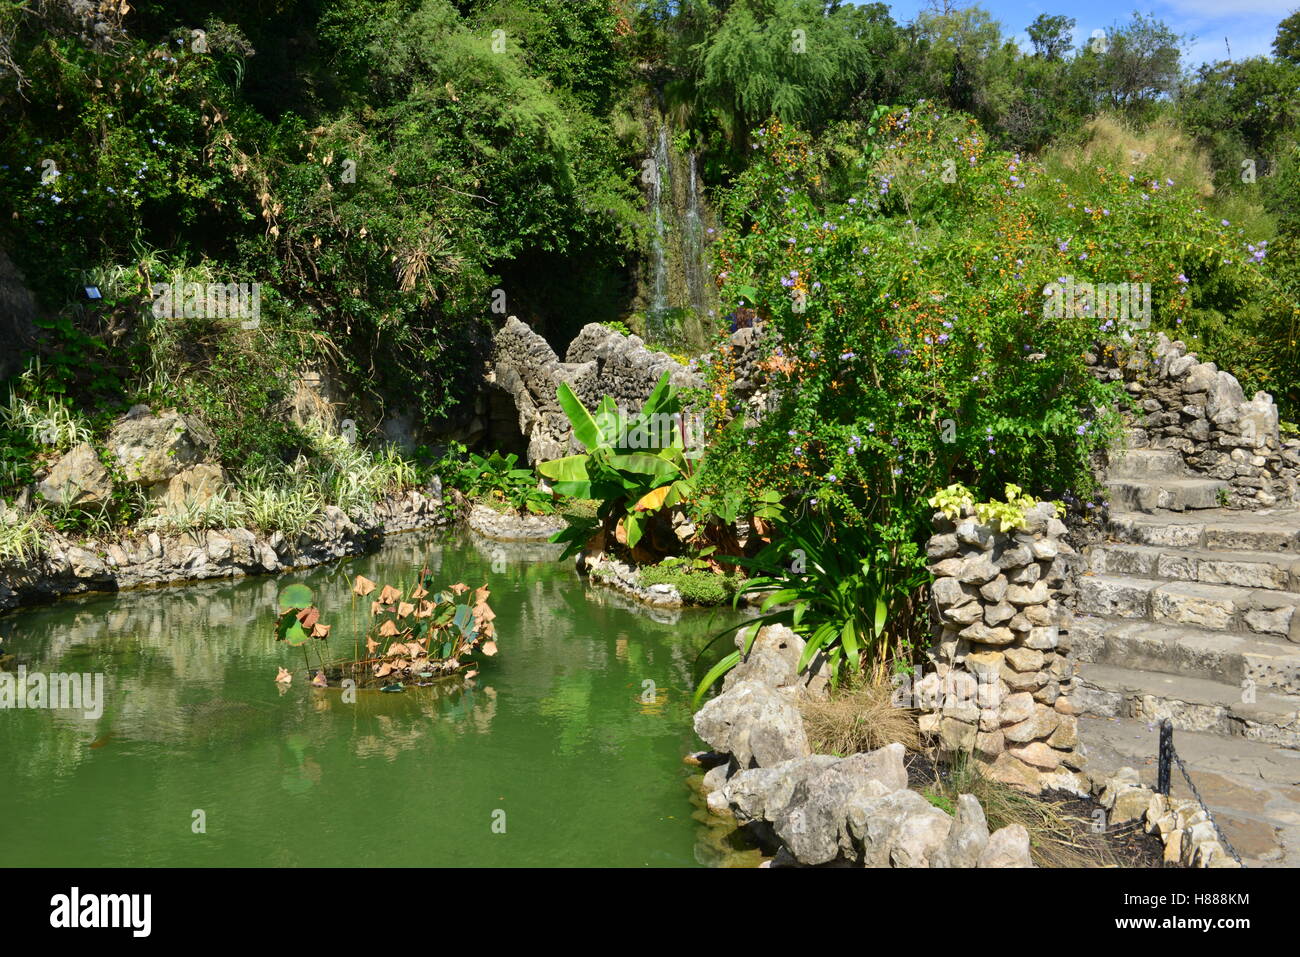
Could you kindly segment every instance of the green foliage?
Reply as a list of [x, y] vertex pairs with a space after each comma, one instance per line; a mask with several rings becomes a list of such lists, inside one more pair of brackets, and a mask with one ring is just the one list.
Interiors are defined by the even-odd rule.
[[[219, 3], [219, 16], [199, 24], [185, 6], [163, 0], [113, 20], [111, 36], [99, 39], [54, 3], [23, 11], [9, 4], [0, 17], [0, 67], [19, 76], [18, 93], [0, 89], [0, 102], [11, 120], [0, 133], [0, 235], [57, 326], [47, 350], [81, 403], [153, 401], [189, 407], [211, 421], [227, 465], [268, 464], [292, 454], [300, 437], [284, 423], [282, 395], [303, 362], [328, 359], [354, 391], [401, 398], [434, 422], [469, 391], [495, 285], [509, 289], [513, 309], [569, 272], [617, 287], [609, 275], [636, 244], [639, 198], [606, 114], [622, 102], [630, 75], [617, 11], [599, 0], [400, 4], [377, 0], [289, 3], [255, 13]], [[156, 322], [145, 308], [151, 287], [176, 271], [201, 270], [218, 281], [259, 281], [267, 314], [253, 334], [206, 320]], [[79, 281], [100, 283], [104, 300], [74, 307]], [[491, 30], [505, 30], [504, 52], [493, 50]]]
[[0, 421], [5, 428], [18, 433], [28, 444], [58, 451], [66, 451], [75, 445], [88, 441], [91, 437], [90, 430], [73, 410], [53, 397], [48, 397], [43, 406], [32, 400], [23, 398], [16, 392], [11, 391], [8, 405], [0, 410]]
[[821, 0], [739, 0], [729, 6], [717, 28], [698, 49], [699, 93], [705, 104], [715, 109], [728, 135], [743, 141], [762, 118], [775, 114], [788, 122], [816, 126], [846, 107], [855, 91], [871, 81], [881, 46], [897, 41], [892, 20], [878, 10], [836, 5], [828, 14]]
[[1030, 160], [990, 150], [979, 125], [923, 104], [890, 112], [880, 123], [881, 158], [851, 181], [826, 185], [826, 161], [808, 137], [774, 122], [759, 132], [755, 162], [721, 200], [728, 227], [717, 244], [725, 300], [751, 299], [767, 322], [767, 372], [779, 401], [755, 428], [741, 428], [726, 356], [711, 365], [713, 451], [698, 482], [700, 490], [773, 488], [783, 493], [810, 492], [853, 524], [879, 523], [904, 540], [918, 539], [927, 520], [923, 498], [957, 479], [982, 496], [1013, 481], [1055, 497], [1089, 494], [1093, 484], [1090, 454], [1108, 443], [1116, 427], [1117, 392], [1091, 375], [1083, 356], [1126, 331], [1126, 323], [1081, 309], [1053, 309], [1066, 282], [1151, 283], [1152, 326], [1181, 334], [1198, 290], [1269, 295], [1269, 280], [1229, 229], [1210, 217], [1187, 186], [1100, 163], [1068, 184]]
[[[570, 422], [576, 438], [588, 452], [538, 464], [537, 470], [562, 494], [599, 501], [596, 525], [605, 528], [619, 543], [635, 550], [654, 517], [662, 510], [691, 499], [693, 466], [686, 454], [680, 399], [666, 371], [638, 414], [624, 415], [610, 396], [604, 397], [594, 413], [588, 410], [565, 382], [558, 387], [557, 399]], [[564, 558], [581, 550], [591, 528], [584, 522], [558, 533], [553, 541], [567, 543]]]
[[537, 476], [531, 468], [518, 468], [518, 455], [512, 453], [505, 456], [493, 451], [488, 457], [471, 453], [458, 470], [449, 474], [447, 480], [451, 486], [459, 489], [468, 497], [503, 504], [518, 514], [528, 513], [542, 515], [554, 514], [556, 507], [554, 497], [539, 488]]
[[0, 500], [0, 561], [29, 562], [41, 555], [45, 523], [41, 514], [34, 512], [24, 514], [15, 509], [9, 508]]
[[[1011, 484], [1006, 485], [1004, 501], [991, 500], [986, 502], [976, 502], [971, 492], [958, 482], [938, 492], [928, 500], [928, 504], [942, 512], [947, 518], [954, 521], [964, 516], [970, 509], [980, 523], [989, 524], [996, 523], [1000, 530], [1006, 531], [1023, 526], [1026, 512], [1040, 504], [1038, 500], [1024, 493], [1018, 486]], [[1063, 507], [1053, 502], [1054, 514], [1059, 516]]]
[[810, 509], [779, 525], [773, 543], [752, 559], [726, 558], [758, 574], [746, 580], [735, 601], [744, 593], [764, 596], [758, 616], [722, 632], [718, 637], [746, 628], [743, 648], [723, 657], [698, 684], [695, 696], [697, 704], [709, 687], [747, 654], [761, 626], [780, 622], [794, 629], [807, 642], [797, 667], [801, 671], [823, 658], [835, 684], [846, 670], [857, 674], [866, 668], [877, 676], [887, 671], [891, 656], [906, 660], [913, 626], [910, 599], [924, 578], [914, 546], [892, 544], [878, 531], [832, 523], [827, 513]]
[[740, 586], [741, 579], [733, 574], [718, 574], [704, 558], [680, 556], [668, 558], [657, 564], [641, 568], [638, 573], [640, 583], [645, 586], [660, 584], [672, 585], [687, 603], [699, 605], [719, 605], [731, 600]]

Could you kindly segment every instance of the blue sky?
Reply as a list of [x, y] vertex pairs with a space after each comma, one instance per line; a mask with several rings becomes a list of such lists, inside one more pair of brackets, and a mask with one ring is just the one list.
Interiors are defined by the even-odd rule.
[[[1004, 32], [1014, 34], [1023, 48], [1031, 48], [1023, 29], [1040, 13], [1063, 14], [1076, 20], [1076, 45], [1085, 42], [1093, 30], [1128, 21], [1135, 9], [1162, 20], [1177, 32], [1196, 36], [1184, 61], [1191, 65], [1226, 58], [1225, 36], [1229, 42], [1233, 59], [1269, 54], [1278, 22], [1300, 6], [1300, 0], [1110, 0], [1032, 0], [1025, 2], [1010, 0], [980, 0], [979, 4], [1003, 24]], [[926, 0], [886, 0], [896, 21], [908, 22], [921, 10], [930, 5]], [[957, 7], [970, 4], [957, 0]]]

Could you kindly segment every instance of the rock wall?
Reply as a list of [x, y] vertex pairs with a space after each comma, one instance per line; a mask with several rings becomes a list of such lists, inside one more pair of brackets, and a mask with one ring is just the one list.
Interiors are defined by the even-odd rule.
[[1225, 506], [1250, 509], [1300, 503], [1300, 439], [1281, 439], [1277, 409], [1268, 393], [1258, 392], [1248, 401], [1237, 379], [1211, 362], [1202, 362], [1180, 341], [1171, 341], [1161, 332], [1151, 353], [1138, 352], [1122, 359], [1111, 351], [1087, 357], [1095, 375], [1106, 381], [1122, 381], [1127, 392], [1137, 401], [1141, 411], [1126, 416], [1131, 426], [1127, 447], [1177, 450], [1191, 473], [1229, 482]]
[[1045, 503], [1027, 511], [1023, 528], [1007, 531], [978, 521], [970, 508], [955, 522], [936, 512], [933, 519], [935, 533], [926, 545], [932, 574], [931, 603], [935, 637], [925, 672], [912, 689], [911, 705], [922, 710], [921, 731], [936, 738], [941, 751], [950, 754], [970, 752], [989, 764], [995, 777], [1036, 792], [1046, 785], [1087, 794], [1087, 781], [1078, 775], [1084, 760], [1075, 750], [1078, 739], [1076, 712], [1069, 699], [1074, 689], [1074, 666], [1069, 653], [1070, 612], [1060, 602], [1074, 549], [1061, 539], [1067, 528], [1055, 518], [1053, 506]]
[[560, 382], [567, 382], [587, 407], [592, 409], [606, 396], [612, 396], [619, 406], [630, 413], [640, 408], [666, 370], [673, 385], [683, 388], [702, 388], [703, 378], [664, 353], [650, 351], [638, 336], [628, 336], [594, 323], [584, 327], [568, 348], [563, 362], [544, 339], [516, 317], [511, 317], [495, 337], [493, 359], [488, 381], [510, 397], [516, 410], [518, 429], [527, 442], [527, 459], [530, 464], [578, 452], [567, 419], [555, 395]]
[[386, 535], [446, 523], [440, 495], [431, 490], [430, 495], [413, 490], [390, 497], [376, 509], [373, 518], [360, 525], [335, 506], [327, 506], [314, 530], [292, 538], [278, 532], [261, 536], [245, 528], [210, 530], [167, 536], [152, 532], [137, 532], [112, 541], [77, 542], [56, 534], [46, 540], [41, 557], [29, 562], [0, 562], [0, 611], [86, 592], [110, 592], [148, 586], [267, 573], [317, 565], [374, 550]]

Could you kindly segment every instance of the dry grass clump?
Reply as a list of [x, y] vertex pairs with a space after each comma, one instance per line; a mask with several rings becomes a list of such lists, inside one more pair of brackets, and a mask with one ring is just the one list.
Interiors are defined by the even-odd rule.
[[920, 744], [916, 710], [899, 707], [893, 701], [895, 690], [888, 678], [874, 679], [866, 674], [840, 686], [825, 699], [806, 698], [800, 702], [806, 732], [814, 752], [845, 756], [882, 747], [897, 741], [910, 751], [916, 750]]
[[1177, 184], [1193, 186], [1202, 197], [1214, 195], [1213, 178], [1209, 156], [1171, 120], [1162, 118], [1140, 128], [1113, 114], [1101, 114], [1084, 126], [1075, 142], [1064, 142], [1046, 151], [1042, 157], [1049, 169], [1058, 164], [1075, 173], [1093, 170], [1101, 162], [1113, 162], [1142, 178], [1172, 178]]
[[1029, 833], [1031, 854], [1036, 865], [1042, 867], [1115, 867], [1117, 862], [1101, 835], [1093, 835], [1093, 821], [1073, 815], [1057, 803], [1031, 795], [989, 777], [974, 760], [959, 758], [954, 765], [941, 770], [924, 794], [934, 804], [949, 813], [954, 813], [959, 794], [973, 794], [984, 809], [990, 833], [1008, 825], [1019, 824]]

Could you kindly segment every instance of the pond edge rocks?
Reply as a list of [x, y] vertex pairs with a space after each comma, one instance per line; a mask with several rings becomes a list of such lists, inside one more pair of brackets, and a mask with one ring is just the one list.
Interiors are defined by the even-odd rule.
[[1032, 867], [1028, 832], [1014, 824], [990, 834], [982, 807], [973, 795], [961, 795], [952, 816], [909, 788], [902, 744], [895, 744], [843, 758], [811, 753], [797, 702], [801, 696], [826, 694], [824, 668], [813, 667], [811, 678], [796, 669], [805, 642], [783, 624], [763, 627], [749, 652], [718, 694], [695, 713], [695, 730], [705, 742], [728, 758], [707, 772], [703, 783], [710, 812], [731, 815], [777, 853], [767, 866], [966, 867]]
[[313, 529], [293, 538], [277, 532], [265, 536], [246, 528], [199, 530], [169, 536], [142, 529], [108, 541], [77, 542], [55, 533], [44, 540], [41, 556], [27, 562], [0, 562], [0, 611], [88, 592], [110, 592], [150, 586], [269, 573], [318, 565], [374, 550], [387, 535], [448, 524], [440, 496], [434, 488], [424, 492], [413, 490], [390, 495], [359, 523], [335, 506], [325, 506]]
[[499, 512], [481, 503], [476, 503], [470, 508], [466, 523], [473, 532], [485, 538], [502, 542], [548, 542], [553, 535], [567, 527], [562, 515], [522, 515], [514, 513]]

